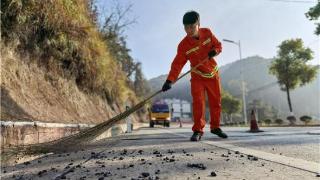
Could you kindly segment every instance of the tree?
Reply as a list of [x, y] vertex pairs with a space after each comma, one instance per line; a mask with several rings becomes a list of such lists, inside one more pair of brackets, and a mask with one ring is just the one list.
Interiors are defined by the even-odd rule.
[[302, 116], [301, 115], [300, 120], [306, 124], [304, 125], [306, 125], [311, 122], [312, 118], [313, 117], [307, 116]]
[[312, 56], [313, 52], [310, 48], [304, 48], [302, 39], [292, 39], [283, 41], [279, 47], [278, 53], [276, 58], [272, 62], [269, 70], [271, 74], [276, 76], [279, 84], [282, 91], [286, 91], [289, 108], [292, 115], [293, 113], [292, 106], [290, 96], [290, 90], [294, 89], [298, 86], [302, 86], [312, 81], [316, 77], [317, 68], [313, 66], [307, 64], [307, 62], [313, 58]]
[[89, 16], [94, 24], [97, 25], [98, 23], [98, 15], [99, 17], [98, 9], [96, 4], [96, 0], [87, 0], [87, 5], [89, 12]]
[[239, 100], [233, 97], [228, 93], [227, 92], [223, 92], [222, 97], [222, 112], [226, 113], [229, 117], [228, 116], [228, 121], [232, 122], [232, 114], [239, 112], [241, 107], [240, 102]]
[[141, 63], [137, 63], [137, 68], [135, 72], [135, 77], [133, 85], [134, 85], [134, 90], [137, 95], [137, 96], [141, 97], [146, 95], [146, 94], [150, 93], [150, 88], [149, 88], [147, 80], [144, 78], [141, 67]]
[[100, 30], [102, 34], [108, 45], [108, 49], [110, 53], [120, 65], [123, 71], [126, 73], [128, 80], [130, 80], [136, 69], [138, 64], [134, 62], [133, 58], [129, 54], [131, 50], [127, 47], [126, 38], [123, 34], [126, 28], [135, 23], [137, 23], [135, 19], [130, 20], [126, 18], [132, 7], [132, 5], [128, 5], [125, 9], [118, 4], [116, 4], [115, 10], [105, 17], [104, 24]]
[[131, 55], [129, 54], [131, 50], [127, 47], [126, 36], [122, 34], [124, 33], [125, 29], [136, 22], [135, 18], [131, 19], [127, 19], [128, 14], [131, 10], [132, 4], [129, 5], [124, 8], [117, 3], [113, 11], [108, 15], [105, 18], [104, 24], [100, 30], [105, 40], [108, 45], [108, 49], [110, 53], [119, 64], [120, 64], [122, 71], [126, 73], [127, 79], [127, 83], [132, 90], [134, 90], [137, 96], [141, 97], [149, 93], [150, 91], [147, 81], [144, 77], [141, 67], [141, 62], [135, 62]]
[[[308, 12], [305, 14], [308, 19], [314, 21], [318, 20], [318, 19], [320, 16], [320, 1], [318, 1], [317, 5], [314, 5], [316, 6], [310, 8]], [[318, 22], [319, 23], [314, 23], [316, 24], [316, 28], [315, 33], [316, 35], [320, 35], [320, 23]]]

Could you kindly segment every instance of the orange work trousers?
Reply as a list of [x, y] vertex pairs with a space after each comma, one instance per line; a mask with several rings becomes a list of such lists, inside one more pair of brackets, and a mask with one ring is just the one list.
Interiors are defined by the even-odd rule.
[[221, 103], [221, 92], [220, 79], [218, 75], [217, 75], [212, 78], [208, 79], [191, 79], [191, 92], [193, 100], [192, 106], [193, 110], [193, 116], [194, 124], [192, 128], [193, 133], [194, 132], [198, 132], [202, 133], [206, 123], [205, 118], [205, 93], [207, 94], [208, 102], [209, 102], [210, 114], [210, 129], [219, 128], [220, 126]]

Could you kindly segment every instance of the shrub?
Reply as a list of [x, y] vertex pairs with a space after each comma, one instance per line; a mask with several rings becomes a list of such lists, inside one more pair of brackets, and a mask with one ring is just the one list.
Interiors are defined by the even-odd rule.
[[278, 119], [275, 120], [275, 123], [279, 125], [283, 124], [283, 120], [278, 118]]
[[272, 121], [270, 120], [272, 119], [264, 119], [263, 121], [265, 124], [270, 125]]
[[306, 124], [304, 125], [306, 125], [311, 122], [312, 118], [312, 117], [305, 115], [303, 116], [302, 117], [301, 115], [300, 120]]

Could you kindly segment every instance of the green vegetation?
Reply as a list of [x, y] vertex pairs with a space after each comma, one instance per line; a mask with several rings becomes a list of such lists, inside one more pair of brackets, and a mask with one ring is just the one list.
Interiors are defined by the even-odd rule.
[[301, 115], [300, 120], [305, 123], [305, 125], [309, 124], [311, 122], [312, 118], [313, 117], [308, 116], [304, 115], [306, 116], [302, 116]]
[[263, 121], [266, 125], [270, 125], [272, 121], [271, 119], [264, 119]]
[[[306, 16], [309, 20], [316, 21], [319, 19], [320, 15], [320, 1], [318, 1], [318, 2], [315, 6], [310, 8], [308, 12], [307, 11]], [[316, 24], [315, 22], [316, 26], [315, 34], [317, 35], [320, 35], [320, 25], [319, 20]]]
[[281, 119], [275, 119], [275, 123], [279, 125], [282, 125], [283, 124], [283, 120]]
[[127, 47], [126, 38], [123, 34], [124, 29], [130, 25], [135, 23], [135, 20], [129, 20], [124, 18], [130, 10], [132, 6], [130, 5], [123, 9], [119, 4], [116, 4], [115, 11], [110, 13], [109, 15], [105, 17], [104, 23], [100, 31], [104, 40], [107, 44], [109, 48], [110, 55], [117, 61], [121, 68], [123, 72], [125, 72], [127, 83], [132, 90], [134, 90], [139, 97], [144, 96], [149, 93], [150, 93], [150, 89], [146, 80], [142, 72], [141, 63], [139, 62], [135, 62], [128, 52], [132, 51]]
[[85, 92], [99, 95], [111, 104], [117, 101], [122, 102], [128, 97], [136, 97], [130, 88], [126, 74], [117, 61], [116, 57], [112, 56], [111, 47], [97, 27], [96, 22], [97, 16], [96, 11], [92, 9], [93, 0], [58, 0], [54, 1], [48, 0], [43, 0], [39, 1], [33, 0], [26, 1], [22, 0], [5, 0], [1, 2], [1, 22], [2, 32], [1, 37], [4, 44], [12, 47], [23, 56], [28, 56], [41, 67], [55, 74], [50, 78], [53, 82], [56, 75], [75, 81], [80, 89]]
[[228, 93], [227, 92], [223, 92], [222, 95], [222, 112], [227, 114], [228, 115], [228, 119], [229, 123], [233, 123], [232, 120], [232, 114], [236, 113], [240, 111], [241, 105], [240, 100], [239, 100], [236, 98], [235, 98]]
[[294, 89], [298, 86], [302, 86], [312, 81], [316, 76], [317, 71], [317, 67], [307, 65], [307, 62], [312, 59], [312, 52], [310, 48], [305, 48], [301, 39], [292, 39], [283, 41], [279, 47], [278, 54], [276, 58], [272, 63], [270, 69], [270, 73], [276, 76], [282, 91], [286, 91], [287, 95], [288, 104], [289, 106], [290, 112], [293, 112], [292, 107], [290, 96], [290, 90]]

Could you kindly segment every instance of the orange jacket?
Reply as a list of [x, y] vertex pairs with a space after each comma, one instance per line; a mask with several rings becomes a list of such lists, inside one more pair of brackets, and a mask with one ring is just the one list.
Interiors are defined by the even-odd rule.
[[[189, 59], [191, 67], [195, 66], [207, 57], [208, 57], [208, 52], [214, 49], [218, 54], [223, 50], [221, 44], [208, 28], [199, 28], [199, 40], [187, 36], [179, 43], [177, 53], [171, 65], [171, 69], [167, 78], [169, 80], [172, 82], [176, 81], [183, 67]], [[205, 62], [200, 66], [196, 68], [203, 73], [212, 73], [213, 69], [217, 64], [215, 60], [211, 58], [211, 60]], [[192, 72], [191, 75], [192, 79], [207, 79], [196, 73]]]

